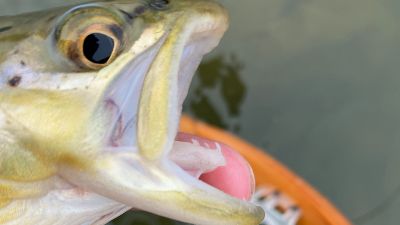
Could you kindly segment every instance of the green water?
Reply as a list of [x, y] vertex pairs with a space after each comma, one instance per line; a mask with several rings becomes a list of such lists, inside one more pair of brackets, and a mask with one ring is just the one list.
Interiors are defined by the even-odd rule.
[[[231, 28], [217, 50], [205, 60], [194, 82], [185, 110], [191, 114], [227, 129], [263, 148], [287, 165], [317, 188], [342, 210], [357, 225], [397, 225], [400, 218], [400, 178], [398, 174], [400, 170], [400, 28], [400, 0], [263, 0], [220, 0], [231, 12]], [[0, 0], [0, 14], [33, 10], [67, 3], [60, 0]], [[116, 224], [164, 224], [174, 224], [174, 222], [144, 214], [130, 213], [135, 214], [120, 218]]]

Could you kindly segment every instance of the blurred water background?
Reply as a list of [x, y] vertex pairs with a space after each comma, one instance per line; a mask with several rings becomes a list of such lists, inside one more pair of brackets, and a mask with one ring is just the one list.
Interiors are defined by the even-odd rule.
[[[231, 131], [263, 148], [307, 180], [325, 195], [357, 225], [396, 225], [400, 223], [400, 149], [400, 25], [400, 1], [396, 0], [247, 0], [220, 0], [231, 12], [231, 27], [218, 49], [205, 60], [194, 82], [185, 110], [190, 114]], [[73, 0], [0, 0], [0, 14], [12, 14], [78, 2]], [[175, 224], [175, 222], [161, 218], [141, 214], [124, 216], [115, 223], [120, 225]]]

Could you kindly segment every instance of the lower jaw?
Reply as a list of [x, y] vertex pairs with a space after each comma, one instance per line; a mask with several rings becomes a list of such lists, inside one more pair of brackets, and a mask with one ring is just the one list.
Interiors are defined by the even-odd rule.
[[[225, 160], [225, 164], [211, 171], [199, 174], [199, 180], [213, 187], [218, 189], [231, 196], [246, 201], [251, 198], [255, 189], [255, 181], [252, 169], [247, 161], [238, 153], [232, 148], [224, 144], [187, 133], [178, 133], [174, 141], [188, 143], [194, 145], [199, 145], [205, 149], [217, 151], [217, 146], [219, 146], [223, 157]], [[109, 142], [112, 147], [121, 147], [120, 142], [126, 133], [117, 131], [124, 130], [121, 122], [114, 131], [115, 134], [110, 138]], [[186, 170], [186, 172], [192, 175], [192, 173]], [[175, 162], [179, 166], [184, 170], [184, 168]]]

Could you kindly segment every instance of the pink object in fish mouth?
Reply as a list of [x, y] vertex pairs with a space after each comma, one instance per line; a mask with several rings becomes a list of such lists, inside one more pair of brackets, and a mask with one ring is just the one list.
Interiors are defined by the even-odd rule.
[[[190, 175], [197, 178], [207, 184], [241, 200], [249, 200], [254, 192], [255, 186], [255, 180], [252, 169], [247, 161], [238, 153], [230, 147], [222, 143], [186, 133], [179, 132], [175, 139], [174, 145], [169, 153], [169, 159]], [[106, 104], [107, 108], [116, 120], [116, 124], [109, 141], [111, 146], [118, 147], [123, 143], [126, 136], [130, 136], [126, 132], [132, 124], [127, 122], [123, 116], [119, 107], [112, 99], [107, 99]]]
[[188, 155], [186, 159], [180, 154], [173, 150], [170, 155], [171, 160], [173, 161], [188, 173], [198, 178], [205, 183], [224, 192], [225, 193], [242, 200], [249, 200], [253, 194], [255, 189], [255, 180], [252, 169], [247, 161], [238, 153], [230, 147], [221, 143], [185, 133], [178, 133], [175, 140], [176, 140], [174, 149], [181, 148], [176, 145], [184, 145], [190, 148], [190, 145], [197, 146], [197, 150], [188, 152], [188, 149], [183, 149], [177, 152], [182, 152], [186, 151]]

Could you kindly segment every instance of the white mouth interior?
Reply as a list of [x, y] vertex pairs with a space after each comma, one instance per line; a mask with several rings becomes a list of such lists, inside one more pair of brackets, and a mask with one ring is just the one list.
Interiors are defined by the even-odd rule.
[[[121, 72], [118, 78], [114, 81], [105, 98], [106, 109], [112, 114], [111, 127], [109, 137], [111, 146], [136, 146], [136, 131], [138, 108], [141, 93], [145, 77], [151, 66], [162, 44], [161, 40], [160, 42], [147, 51], [136, 58]], [[186, 97], [193, 77], [203, 57], [208, 51], [215, 39], [202, 35], [199, 37], [194, 33], [183, 49], [182, 55], [179, 61], [178, 84], [178, 111], [181, 112], [183, 103]]]
[[[148, 51], [142, 54], [126, 67], [115, 81], [109, 90], [104, 101], [106, 109], [111, 114], [110, 131], [108, 135], [107, 134], [109, 147], [117, 149], [133, 149], [137, 151], [137, 123], [138, 107], [143, 84], [146, 74], [150, 69], [155, 58], [159, 50], [163, 43], [161, 41]], [[178, 83], [178, 99], [176, 107], [178, 107], [178, 112], [181, 112], [183, 103], [186, 97], [193, 77], [203, 57], [213, 46], [216, 39], [202, 33], [195, 35], [194, 33], [183, 49], [179, 62]], [[224, 164], [223, 155], [214, 151], [204, 151], [204, 147], [191, 143], [174, 142], [173, 148], [169, 154], [169, 158], [188, 173], [197, 177], [203, 172], [212, 170]], [[195, 172], [194, 168], [188, 170], [187, 165], [191, 163], [196, 164], [196, 158], [188, 155], [196, 155], [201, 158], [204, 162], [209, 161], [209, 163], [203, 163], [201, 168], [197, 167]]]
[[108, 144], [112, 147], [119, 147], [121, 146], [126, 147], [130, 146], [131, 147], [136, 146], [137, 140], [136, 132], [137, 116], [137, 112], [140, 98], [140, 94], [142, 90], [141, 87], [144, 81], [145, 75], [148, 71], [160, 47], [159, 43], [153, 48], [144, 54], [141, 55], [123, 70], [108, 92], [105, 99], [105, 104], [106, 110], [110, 112], [111, 116], [110, 127], [110, 131], [108, 135]]

